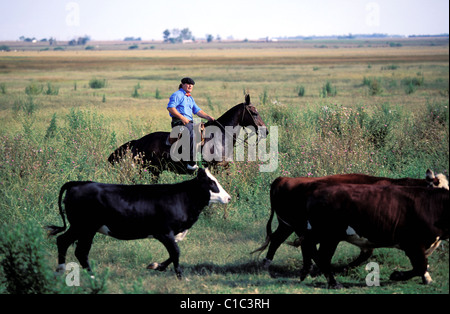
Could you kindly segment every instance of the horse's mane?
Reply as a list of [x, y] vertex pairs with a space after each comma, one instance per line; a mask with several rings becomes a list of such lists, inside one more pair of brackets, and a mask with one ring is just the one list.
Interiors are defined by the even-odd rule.
[[205, 123], [205, 127], [207, 127], [213, 125], [221, 127], [222, 126], [229, 125], [228, 121], [232, 120], [235, 116], [235, 111], [239, 110], [239, 107], [245, 104], [243, 103], [241, 103], [234, 106], [228, 110], [218, 118], [214, 121], [209, 121]]

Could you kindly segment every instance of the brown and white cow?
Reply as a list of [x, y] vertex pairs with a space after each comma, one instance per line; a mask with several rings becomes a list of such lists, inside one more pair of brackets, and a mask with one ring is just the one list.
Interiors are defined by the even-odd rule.
[[[431, 170], [427, 170], [425, 179], [402, 178], [396, 179], [358, 174], [342, 174], [316, 178], [306, 177], [293, 178], [285, 177], [280, 177], [274, 180], [272, 184], [270, 193], [271, 201], [271, 212], [269, 220], [266, 227], [267, 234], [265, 243], [259, 248], [252, 253], [261, 252], [269, 247], [264, 263], [265, 268], [269, 266], [279, 246], [295, 231], [302, 241], [306, 244], [310, 238], [305, 236], [308, 234], [308, 226], [306, 214], [306, 205], [308, 197], [317, 187], [322, 186], [336, 185], [348, 183], [355, 184], [391, 185], [429, 187], [441, 187], [448, 190], [448, 182], [445, 176], [441, 174], [435, 175]], [[374, 248], [361, 247], [361, 253], [359, 257], [348, 265], [350, 267], [357, 266], [369, 258], [372, 254]], [[308, 274], [311, 264], [312, 252], [309, 250], [304, 250], [302, 245], [304, 264], [301, 275], [301, 280]], [[272, 233], [271, 225], [275, 212], [278, 219], [278, 226], [275, 232]], [[354, 236], [349, 236], [349, 240], [354, 240]]]
[[[331, 271], [331, 260], [339, 241], [347, 240], [350, 234], [357, 238], [360, 246], [371, 248], [388, 247], [398, 248], [404, 251], [410, 260], [413, 269], [405, 272], [396, 271], [390, 276], [391, 280], [407, 280], [415, 276], [421, 276], [424, 284], [431, 283], [431, 277], [427, 270], [427, 257], [437, 246], [439, 241], [449, 237], [449, 191], [445, 189], [433, 189], [421, 187], [387, 185], [347, 184], [323, 185], [316, 187], [308, 197], [306, 207], [307, 223], [309, 227], [309, 237], [315, 239], [312, 243], [321, 243], [315, 260], [327, 280], [329, 287], [341, 287], [336, 281]], [[313, 250], [310, 246], [305, 249]]]
[[[444, 174], [435, 175], [431, 170], [427, 170], [425, 179], [402, 178], [396, 179], [358, 174], [342, 174], [316, 178], [304, 177], [294, 178], [284, 177], [280, 177], [274, 180], [272, 184], [270, 193], [271, 207], [271, 214], [266, 228], [267, 234], [265, 243], [259, 248], [251, 253], [261, 252], [269, 247], [266, 257], [264, 260], [264, 266], [268, 267], [272, 261], [276, 251], [283, 242], [295, 231], [301, 240], [297, 242], [302, 243], [303, 267], [300, 277], [303, 280], [309, 272], [312, 265], [312, 251], [303, 249], [305, 246], [312, 245], [309, 241], [316, 241], [312, 238], [307, 236], [309, 231], [306, 215], [306, 204], [308, 196], [319, 186], [326, 185], [324, 186], [348, 183], [355, 184], [391, 185], [408, 186], [431, 187], [448, 189], [448, 181]], [[373, 248], [365, 246], [359, 246], [361, 250], [360, 256], [344, 268], [357, 266], [367, 260], [372, 254]], [[355, 235], [349, 234], [345, 241], [357, 245], [358, 240]], [[278, 224], [276, 231], [272, 233], [272, 221], [275, 213], [277, 214]]]

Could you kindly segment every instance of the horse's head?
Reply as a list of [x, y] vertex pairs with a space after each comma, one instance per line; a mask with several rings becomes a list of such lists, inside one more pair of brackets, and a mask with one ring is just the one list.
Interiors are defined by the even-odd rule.
[[265, 138], [268, 134], [268, 130], [265, 124], [255, 106], [251, 104], [250, 96], [248, 93], [245, 97], [245, 103], [240, 104], [243, 106], [242, 118], [240, 122], [241, 126], [246, 127], [253, 126], [258, 133], [260, 137]]

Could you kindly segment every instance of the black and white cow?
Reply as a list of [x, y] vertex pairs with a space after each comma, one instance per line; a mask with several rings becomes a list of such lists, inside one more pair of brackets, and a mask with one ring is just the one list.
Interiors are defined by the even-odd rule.
[[184, 236], [186, 232], [197, 220], [203, 208], [212, 203], [228, 203], [231, 197], [222, 187], [217, 180], [208, 170], [199, 169], [196, 178], [176, 184], [134, 185], [124, 185], [89, 182], [68, 182], [62, 186], [59, 196], [59, 210], [64, 223], [64, 227], [52, 226], [47, 227], [51, 235], [55, 235], [66, 230], [67, 226], [61, 204], [62, 196], [66, 190], [66, 195], [64, 201], [65, 212], [70, 225], [69, 229], [63, 234], [57, 237], [59, 272], [65, 270], [65, 257], [69, 246], [77, 240], [75, 255], [83, 268], [90, 270], [88, 256], [94, 236], [98, 232], [123, 240], [154, 238], [160, 241], [168, 251], [170, 258], [161, 264], [153, 263], [148, 268], [164, 271], [169, 264], [173, 262], [177, 277], [181, 278], [182, 274], [179, 265], [179, 249], [176, 236], [180, 234]]

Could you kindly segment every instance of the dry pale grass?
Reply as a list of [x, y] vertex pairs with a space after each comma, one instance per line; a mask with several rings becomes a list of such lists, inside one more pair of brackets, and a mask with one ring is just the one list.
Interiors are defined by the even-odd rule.
[[388, 48], [355, 48], [321, 49], [304, 48], [300, 49], [225, 49], [189, 50], [148, 50], [126, 51], [36, 51], [11, 52], [0, 55], [0, 69], [5, 72], [16, 71], [67, 69], [65, 70], [99, 70], [107, 68], [134, 69], [151, 66], [182, 66], [188, 64], [192, 66], [248, 65], [303, 65], [314, 64], [323, 65], [352, 63], [417, 62], [448, 62], [449, 54], [448, 47], [410, 47]]

